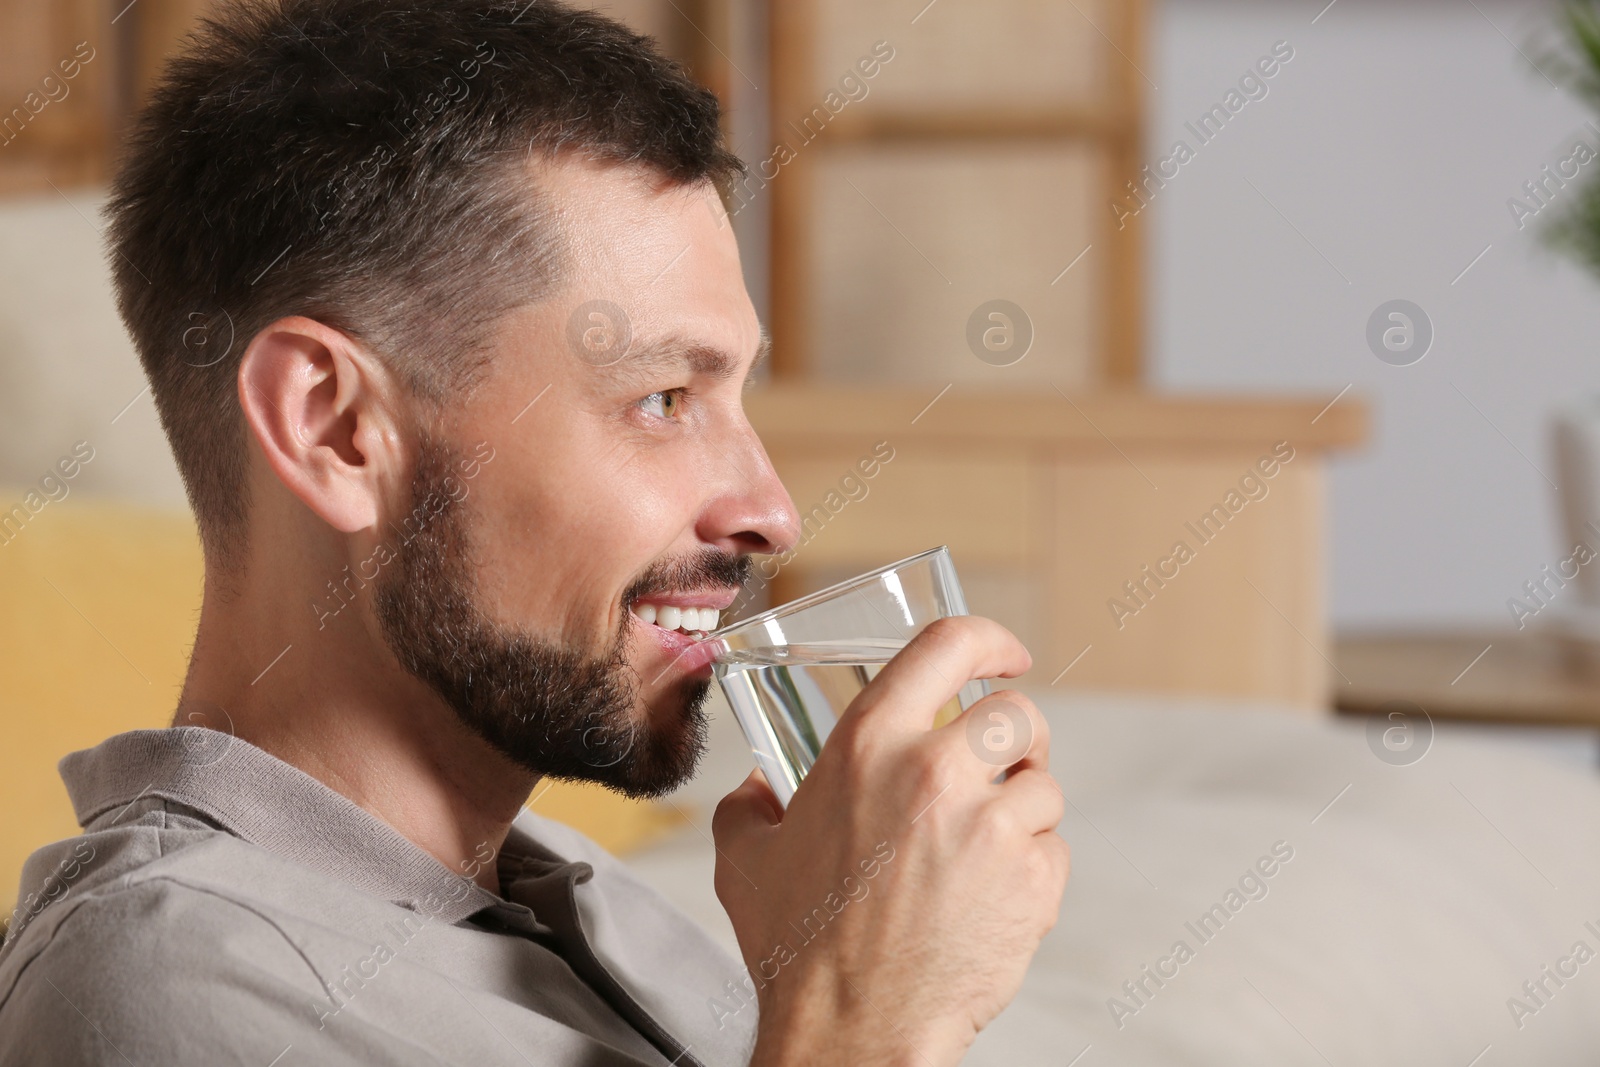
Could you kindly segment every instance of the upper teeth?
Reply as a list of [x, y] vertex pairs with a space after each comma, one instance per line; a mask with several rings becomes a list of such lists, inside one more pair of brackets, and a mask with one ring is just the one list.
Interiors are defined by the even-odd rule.
[[654, 624], [666, 629], [680, 629], [686, 631], [714, 631], [717, 626], [719, 611], [711, 607], [696, 607], [658, 606], [651, 604], [636, 604], [632, 610], [643, 622]]

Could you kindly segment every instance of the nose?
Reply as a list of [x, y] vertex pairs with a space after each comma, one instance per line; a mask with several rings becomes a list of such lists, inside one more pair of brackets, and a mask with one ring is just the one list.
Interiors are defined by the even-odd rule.
[[714, 496], [702, 512], [697, 525], [697, 534], [701, 541], [735, 554], [779, 554], [793, 549], [798, 542], [800, 525], [798, 513], [754, 430], [746, 426], [738, 444], [725, 454], [730, 470], [726, 488]]

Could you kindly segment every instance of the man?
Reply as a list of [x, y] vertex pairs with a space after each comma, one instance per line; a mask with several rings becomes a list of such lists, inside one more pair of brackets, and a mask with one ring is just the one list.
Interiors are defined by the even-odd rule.
[[[543, 0], [282, 0], [230, 10], [189, 46], [141, 119], [110, 203], [117, 291], [198, 519], [207, 564], [201, 622], [173, 729], [125, 733], [62, 763], [85, 834], [32, 857], [21, 896], [45, 902], [19, 919], [0, 956], [0, 1064], [383, 1064], [952, 1063], [1011, 996], [1058, 906], [1068, 867], [1043, 721], [1021, 695], [1036, 741], [1003, 782], [966, 747], [963, 722], [932, 731], [932, 716], [967, 679], [1021, 674], [1028, 653], [997, 624], [970, 617], [930, 627], [862, 693], [786, 812], [755, 774], [718, 807], [716, 885], [745, 955], [743, 968], [589, 841], [522, 809], [540, 777], [592, 780], [641, 798], [665, 792], [691, 774], [701, 745], [709, 659], [696, 638], [733, 599], [752, 555], [792, 547], [798, 519], [741, 407], [742, 389], [764, 347], [722, 201], [740, 169], [719, 139], [716, 100], [620, 25]], [[867, 876], [873, 890], [787, 959], [768, 963], [796, 919]], [[750, 990], [752, 1011], [715, 1011], [731, 991]]]

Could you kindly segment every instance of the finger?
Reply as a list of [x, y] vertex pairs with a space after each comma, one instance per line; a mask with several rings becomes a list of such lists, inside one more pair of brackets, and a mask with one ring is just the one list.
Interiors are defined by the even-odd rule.
[[720, 850], [740, 850], [742, 844], [770, 831], [782, 821], [782, 807], [761, 771], [756, 769], [737, 787], [719, 802], [713, 814], [712, 831], [715, 846]]
[[1059, 862], [1061, 876], [1064, 882], [1070, 874], [1071, 849], [1069, 843], [1056, 831], [1050, 831], [1040, 835], [1040, 840], [1049, 846], [1051, 856]]
[[1019, 640], [995, 621], [975, 616], [959, 616], [936, 619], [915, 636], [869, 683], [848, 708], [838, 725], [857, 730], [870, 721], [872, 729], [903, 730], [926, 730], [933, 717], [968, 681], [980, 678], [1018, 676], [1031, 667], [1031, 658]]
[[1053, 831], [1063, 818], [1066, 806], [1065, 797], [1053, 779], [1043, 770], [1030, 768], [1010, 774], [1000, 787], [999, 796], [995, 803], [1008, 814], [1010, 819], [1030, 835]]
[[1071, 856], [1069, 844], [1055, 830], [1047, 830], [1035, 836], [1035, 841], [1044, 849], [1053, 869], [1053, 876], [1057, 885], [1064, 887], [1070, 878], [1071, 868]]
[[943, 744], [964, 743], [978, 761], [980, 770], [987, 769], [990, 777], [1008, 768], [1019, 766], [1048, 767], [1050, 736], [1048, 723], [1031, 700], [1015, 690], [1002, 690], [976, 702], [958, 717], [935, 732]]

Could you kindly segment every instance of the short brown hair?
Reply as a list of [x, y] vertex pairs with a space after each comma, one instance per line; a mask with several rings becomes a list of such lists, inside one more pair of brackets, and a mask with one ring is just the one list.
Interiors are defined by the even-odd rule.
[[528, 157], [572, 151], [608, 162], [642, 164], [673, 183], [713, 182], [725, 199], [743, 167], [721, 140], [718, 101], [644, 37], [603, 16], [543, 0], [266, 0], [230, 5], [211, 17], [168, 69], [136, 126], [110, 201], [112, 264], [120, 311], [132, 335], [198, 522], [208, 561], [237, 562], [246, 527], [246, 437], [235, 386], [238, 360], [252, 335], [280, 316], [300, 313], [355, 336], [386, 356], [415, 395], [435, 404], [460, 394], [483, 364], [487, 329], [505, 312], [549, 290], [564, 246], [532, 183]]

